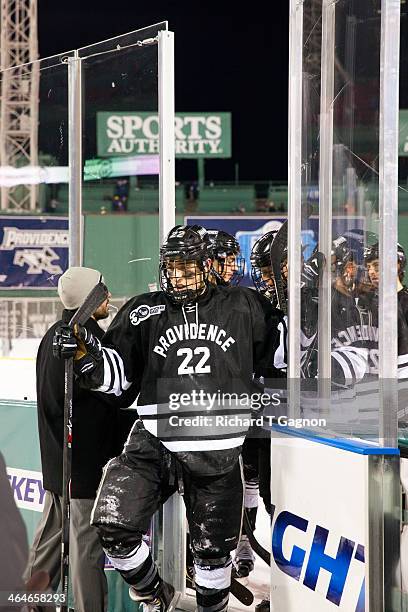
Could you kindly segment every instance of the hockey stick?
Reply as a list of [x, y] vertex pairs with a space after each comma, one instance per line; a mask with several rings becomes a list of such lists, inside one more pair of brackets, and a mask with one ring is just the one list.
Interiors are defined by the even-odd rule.
[[[271, 556], [269, 552], [258, 542], [254, 535], [249, 519], [247, 512], [244, 509], [244, 514], [243, 521], [245, 529], [245, 533], [248, 537], [249, 542], [254, 552], [270, 567], [271, 561]], [[274, 507], [272, 507], [271, 521], [273, 516]]]
[[278, 308], [285, 314], [287, 314], [287, 302], [283, 285], [281, 269], [281, 261], [284, 250], [287, 246], [288, 230], [288, 220], [286, 219], [282, 224], [275, 236], [270, 248], [270, 254], [271, 266], [274, 278], [274, 283], [277, 296]]
[[[287, 301], [284, 288], [281, 269], [282, 257], [284, 250], [288, 245], [288, 219], [285, 219], [275, 236], [270, 248], [270, 254], [271, 266], [274, 277], [274, 283], [277, 295], [278, 307], [284, 314], [287, 314]], [[307, 205], [302, 207], [301, 220], [302, 226], [312, 213], [312, 207], [309, 202]]]
[[[70, 487], [72, 455], [72, 410], [73, 388], [73, 358], [69, 358], [65, 362], [64, 387], [64, 430], [63, 467], [63, 478], [62, 503], [63, 507], [62, 522], [61, 545], [61, 580], [62, 592], [65, 596], [64, 602], [61, 606], [61, 612], [67, 612], [68, 608], [69, 561], [69, 541], [70, 519]], [[91, 291], [81, 306], [75, 313], [69, 322], [71, 329], [76, 323], [84, 325], [101, 304], [108, 298], [108, 291], [105, 285], [100, 281]]]

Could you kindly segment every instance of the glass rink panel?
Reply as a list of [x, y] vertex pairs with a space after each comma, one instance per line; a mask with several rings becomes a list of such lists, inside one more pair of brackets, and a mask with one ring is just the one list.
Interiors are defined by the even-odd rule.
[[[159, 209], [159, 165], [158, 60], [158, 31], [167, 29], [165, 24], [158, 24], [119, 38], [80, 49], [82, 100], [82, 145], [83, 167], [82, 192], [83, 210], [95, 213], [91, 218], [85, 214], [84, 221], [85, 226], [84, 259], [89, 266], [103, 269], [111, 293], [120, 298], [157, 289], [157, 282], [159, 234], [156, 214]], [[148, 210], [155, 214], [142, 220], [137, 215]], [[125, 213], [129, 223], [123, 222]]]
[[[301, 427], [323, 436], [358, 437], [374, 442], [384, 441], [382, 422], [383, 418], [384, 390], [380, 393], [379, 365], [380, 293], [380, 172], [380, 100], [381, 2], [341, 1], [337, 2], [304, 2], [303, 19], [301, 170], [301, 240], [300, 282], [295, 285], [300, 305], [300, 391], [295, 403], [293, 394], [289, 404]], [[399, 271], [396, 251], [393, 285], [396, 290]], [[381, 388], [388, 385], [382, 381]]]
[[67, 217], [69, 169], [68, 104], [68, 79], [71, 52], [0, 71], [0, 83], [2, 95], [1, 116], [0, 189], [1, 193], [0, 238], [0, 399], [24, 402], [35, 401], [35, 357], [41, 338], [48, 328], [60, 317], [62, 307], [57, 298], [56, 288], [59, 277], [68, 265], [68, 221]]

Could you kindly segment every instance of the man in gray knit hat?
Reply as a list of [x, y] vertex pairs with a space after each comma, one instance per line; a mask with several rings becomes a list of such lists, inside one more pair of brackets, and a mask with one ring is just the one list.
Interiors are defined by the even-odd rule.
[[[71, 495], [70, 556], [71, 576], [76, 612], [105, 612], [107, 608], [107, 583], [104, 571], [104, 554], [94, 527], [90, 527], [90, 515], [103, 467], [110, 458], [119, 454], [123, 443], [120, 432], [120, 415], [118, 407], [113, 406], [107, 394], [97, 394], [81, 389], [74, 381]], [[62, 324], [66, 324], [96, 284], [103, 279], [99, 271], [84, 267], [71, 267], [59, 278], [58, 293], [64, 308], [62, 318], [47, 331], [40, 344], [37, 356], [37, 399], [38, 421], [44, 489], [46, 490], [43, 513], [34, 537], [25, 576], [27, 580], [39, 569], [48, 571], [53, 589], [57, 589], [60, 578], [62, 504], [62, 473], [64, 432], [63, 427], [64, 395], [64, 362], [53, 357], [52, 344], [55, 329]], [[100, 340], [104, 333], [96, 321], [108, 317], [108, 310], [110, 294], [84, 326]]]

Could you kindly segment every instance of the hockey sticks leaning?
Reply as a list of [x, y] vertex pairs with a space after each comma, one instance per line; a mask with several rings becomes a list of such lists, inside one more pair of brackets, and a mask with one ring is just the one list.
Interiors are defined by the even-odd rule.
[[287, 314], [287, 302], [283, 285], [281, 269], [281, 261], [284, 250], [287, 246], [288, 232], [288, 220], [286, 219], [278, 230], [270, 248], [270, 256], [272, 272], [273, 272], [275, 288], [278, 302], [278, 308], [285, 314]]
[[[64, 391], [64, 436], [63, 459], [63, 506], [62, 523], [61, 546], [61, 578], [62, 592], [65, 596], [64, 602], [61, 606], [61, 612], [67, 612], [68, 608], [69, 561], [69, 541], [70, 519], [70, 488], [71, 472], [72, 450], [72, 410], [73, 388], [73, 358], [65, 360]], [[69, 326], [73, 327], [76, 323], [84, 325], [101, 304], [108, 298], [108, 291], [106, 287], [103, 283], [99, 282], [92, 290], [86, 298], [83, 304], [76, 312], [69, 322]]]
[[[273, 274], [278, 303], [278, 307], [284, 314], [288, 314], [287, 300], [284, 289], [281, 268], [283, 252], [288, 245], [288, 218], [282, 224], [275, 236], [270, 248], [270, 254], [271, 266]], [[302, 207], [302, 226], [312, 213], [312, 206], [308, 203], [307, 205]]]
[[[251, 606], [254, 600], [254, 596], [252, 592], [244, 585], [239, 582], [234, 576], [231, 576], [231, 581], [230, 590], [231, 594], [235, 596], [243, 605], [247, 606]], [[194, 572], [193, 566], [188, 566], [186, 572], [186, 586], [195, 590], [194, 580], [193, 576]]]
[[[249, 519], [247, 512], [244, 509], [244, 515], [243, 519], [245, 530], [245, 532], [248, 537], [249, 542], [253, 550], [266, 564], [270, 566], [271, 562], [271, 556], [269, 552], [258, 542], [254, 535]], [[272, 517], [273, 515], [273, 508], [272, 506]]]

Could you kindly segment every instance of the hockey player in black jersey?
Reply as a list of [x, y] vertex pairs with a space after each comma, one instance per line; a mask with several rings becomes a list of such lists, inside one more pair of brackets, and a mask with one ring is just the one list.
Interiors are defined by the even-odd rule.
[[374, 363], [377, 354], [378, 346], [378, 333], [377, 322], [373, 318], [373, 313], [366, 301], [361, 299], [361, 288], [359, 288], [357, 254], [347, 237], [341, 236], [333, 241], [331, 263], [333, 276], [331, 317], [332, 325], [332, 382], [341, 386], [345, 384], [352, 385], [362, 380], [369, 368], [368, 359], [370, 353]]
[[[397, 278], [398, 312], [398, 378], [408, 378], [408, 289], [403, 283], [404, 275], [407, 262], [405, 252], [402, 246], [398, 243], [397, 248]], [[379, 263], [379, 245], [376, 243], [365, 249], [364, 255], [364, 259], [368, 280], [366, 292], [368, 297], [374, 305], [373, 310], [378, 312]]]
[[234, 286], [239, 284], [243, 277], [245, 272], [245, 260], [241, 255], [240, 247], [239, 243], [234, 236], [222, 230], [211, 230], [207, 230], [210, 241], [210, 245], [209, 252], [211, 256], [212, 262], [209, 279], [213, 284], [224, 286]]
[[[276, 306], [278, 302], [275, 282], [272, 268], [271, 255], [271, 247], [279, 230], [273, 230], [263, 235], [253, 246], [251, 253], [251, 276], [256, 290], [270, 300], [272, 304]], [[287, 246], [281, 251], [281, 276], [285, 294], [287, 290]]]
[[162, 290], [133, 298], [121, 309], [105, 336], [103, 346], [82, 329], [77, 329], [78, 346], [75, 362], [75, 370], [83, 386], [118, 396], [131, 385], [139, 392], [138, 411], [140, 418], [132, 429], [122, 454], [108, 463], [104, 471], [92, 517], [107, 555], [129, 585], [132, 599], [143, 603], [147, 610], [163, 611], [173, 606], [174, 588], [162, 581], [147, 546], [142, 539], [157, 508], [178, 489], [184, 495], [194, 560], [197, 607], [199, 611], [219, 612], [227, 609], [231, 572], [230, 552], [236, 548], [241, 524], [242, 486], [239, 458], [242, 444], [249, 426], [250, 405], [234, 401], [231, 406], [220, 399], [220, 395], [252, 393], [254, 370], [269, 372], [279, 335], [280, 314], [249, 289], [212, 286], [208, 281], [211, 260], [208, 256], [208, 236], [201, 226], [175, 226], [160, 251], [160, 276]]

